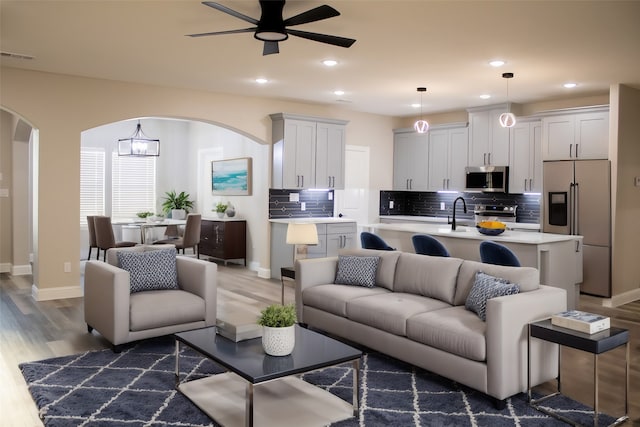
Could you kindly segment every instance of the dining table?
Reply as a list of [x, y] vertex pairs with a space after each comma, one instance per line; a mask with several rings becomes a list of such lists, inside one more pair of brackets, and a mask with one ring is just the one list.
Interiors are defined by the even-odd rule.
[[163, 219], [124, 219], [116, 220], [111, 223], [115, 226], [120, 226], [139, 227], [140, 231], [140, 240], [142, 244], [153, 243], [152, 238], [149, 240], [148, 232], [154, 228], [159, 227], [167, 227], [173, 225], [175, 226], [186, 225], [186, 219], [179, 219], [165, 218]]

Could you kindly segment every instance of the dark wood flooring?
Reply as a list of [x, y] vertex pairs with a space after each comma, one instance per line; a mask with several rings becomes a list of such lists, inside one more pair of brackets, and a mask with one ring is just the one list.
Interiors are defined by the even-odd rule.
[[[18, 367], [18, 363], [72, 354], [89, 350], [109, 348], [109, 344], [96, 333], [88, 334], [83, 318], [83, 298], [36, 302], [31, 296], [31, 276], [11, 276], [0, 273], [0, 385], [0, 426], [41, 426], [37, 411]], [[255, 273], [239, 265], [230, 264], [226, 266], [219, 265], [218, 288], [218, 316], [223, 318], [227, 315], [240, 311], [257, 314], [266, 305], [280, 301], [280, 281], [261, 279]], [[614, 309], [602, 307], [596, 298], [581, 296], [580, 309], [603, 314], [611, 317], [612, 326], [629, 329], [631, 338], [630, 406], [629, 411], [631, 420], [624, 425], [640, 426], [640, 300]], [[593, 401], [592, 355], [567, 348], [563, 353], [563, 392], [575, 399], [590, 405]], [[624, 411], [622, 398], [624, 375], [623, 367], [624, 353], [620, 348], [600, 356], [600, 404], [603, 411], [618, 416]], [[285, 290], [286, 301], [292, 303], [294, 296], [290, 281]], [[550, 384], [543, 388], [551, 388]]]

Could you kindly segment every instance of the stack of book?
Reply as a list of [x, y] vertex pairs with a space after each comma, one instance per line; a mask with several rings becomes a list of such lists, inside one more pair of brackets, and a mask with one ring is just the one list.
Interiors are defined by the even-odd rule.
[[552, 315], [551, 322], [553, 325], [562, 327], [589, 334], [591, 334], [605, 330], [610, 329], [610, 318], [605, 316], [576, 310], [571, 310]]

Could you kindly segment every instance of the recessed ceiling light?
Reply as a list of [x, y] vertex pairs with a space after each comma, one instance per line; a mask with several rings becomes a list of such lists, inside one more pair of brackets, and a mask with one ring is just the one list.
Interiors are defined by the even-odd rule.
[[331, 59], [327, 59], [321, 62], [328, 67], [332, 67], [338, 64], [339, 63], [335, 60]]
[[335, 90], [334, 93], [335, 95], [340, 96], [344, 95], [345, 92], [342, 90]]
[[481, 97], [479, 98], [486, 100], [486, 99], [490, 99], [491, 97], [491, 95], [487, 94], [483, 94], [479, 96]]
[[256, 77], [255, 82], [259, 84], [264, 84], [268, 83], [268, 80], [265, 78], [257, 78]]
[[410, 107], [414, 108], [418, 108], [422, 105], [418, 103], [414, 103], [410, 105], [412, 106]]
[[563, 83], [563, 87], [568, 88], [575, 88], [577, 85], [577, 83], [569, 82], [564, 84]]
[[505, 63], [505, 61], [501, 60], [493, 60], [489, 62], [490, 65], [494, 67], [500, 67], [504, 65]]

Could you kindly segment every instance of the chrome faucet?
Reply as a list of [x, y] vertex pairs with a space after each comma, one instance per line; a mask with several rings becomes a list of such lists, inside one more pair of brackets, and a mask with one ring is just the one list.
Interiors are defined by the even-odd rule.
[[453, 213], [451, 225], [452, 227], [452, 231], [456, 231], [456, 205], [459, 199], [460, 200], [461, 200], [463, 204], [463, 209], [464, 213], [467, 213], [467, 208], [466, 203], [463, 197], [459, 197], [454, 200], [453, 207]]

